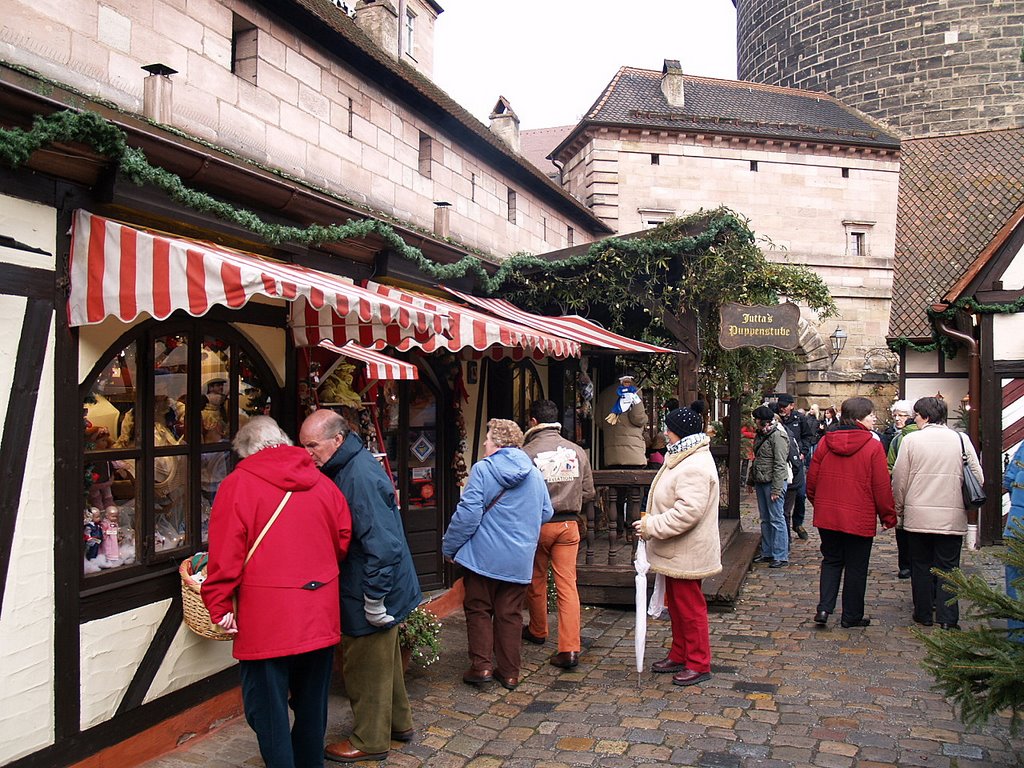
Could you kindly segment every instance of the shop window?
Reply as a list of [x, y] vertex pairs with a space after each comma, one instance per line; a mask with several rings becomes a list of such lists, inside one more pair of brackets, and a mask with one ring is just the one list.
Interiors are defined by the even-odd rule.
[[83, 483], [84, 537], [83, 573], [90, 582], [135, 575], [142, 567], [169, 567], [170, 561], [205, 547], [211, 510], [219, 486], [234, 464], [230, 442], [240, 425], [252, 416], [270, 412], [274, 382], [268, 368], [249, 343], [229, 329], [195, 320], [184, 323], [151, 323], [123, 337], [96, 368], [83, 387], [84, 472]]

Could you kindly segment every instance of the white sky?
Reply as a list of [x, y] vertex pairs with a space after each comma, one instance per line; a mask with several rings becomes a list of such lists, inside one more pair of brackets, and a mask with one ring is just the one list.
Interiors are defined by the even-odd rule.
[[515, 0], [438, 0], [444, 11], [435, 24], [434, 81], [485, 124], [499, 96], [506, 97], [525, 129], [575, 124], [622, 65], [661, 71], [664, 59], [679, 59], [685, 74], [735, 79], [735, 11], [731, 0]]

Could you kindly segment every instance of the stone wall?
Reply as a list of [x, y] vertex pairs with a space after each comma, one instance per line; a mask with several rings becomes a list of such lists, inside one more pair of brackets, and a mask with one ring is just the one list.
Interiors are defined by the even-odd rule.
[[[553, 197], [522, 188], [487, 158], [466, 149], [460, 138], [395, 99], [392, 94], [256, 4], [238, 0], [110, 0], [104, 3], [15, 0], [4, 4], [5, 17], [0, 29], [0, 59], [30, 68], [51, 79], [112, 102], [130, 113], [143, 113], [143, 66], [159, 62], [175, 69], [170, 124], [176, 129], [430, 232], [434, 227], [434, 201], [449, 201], [451, 238], [498, 258], [517, 251], [544, 252], [568, 245], [568, 228], [573, 226], [576, 245], [592, 239], [585, 225], [552, 208]], [[256, 37], [256, 72], [250, 79], [232, 73], [232, 33], [241, 25], [254, 29]], [[420, 168], [421, 133], [431, 138], [429, 176]], [[511, 218], [508, 209], [509, 189], [516, 192], [516, 213]], [[425, 7], [417, 19], [433, 22]], [[433, 50], [423, 49], [423, 56], [432, 60]]]
[[[837, 386], [863, 389], [863, 383], [890, 374], [892, 359], [876, 350], [884, 349], [891, 299], [899, 163], [895, 153], [785, 142], [746, 141], [735, 137], [696, 136], [667, 132], [619, 131], [609, 128], [594, 129], [579, 151], [563, 167], [565, 188], [592, 207], [594, 213], [623, 234], [644, 229], [646, 216], [682, 216], [724, 204], [748, 219], [769, 259], [809, 267], [827, 282], [841, 314], [820, 324], [806, 311], [799, 352], [804, 360], [796, 376], [797, 392], [821, 400], [831, 399]], [[850, 335], [845, 350], [833, 365], [828, 357], [828, 337], [839, 324]], [[863, 253], [851, 251], [850, 229], [866, 233]]]
[[826, 0], [737, 0], [737, 37], [738, 75], [741, 80], [826, 92], [880, 120], [907, 137], [916, 137], [1024, 126], [1024, 67], [1019, 60], [1024, 32], [1024, 2], [1001, 0], [865, 0], [855, 3]]

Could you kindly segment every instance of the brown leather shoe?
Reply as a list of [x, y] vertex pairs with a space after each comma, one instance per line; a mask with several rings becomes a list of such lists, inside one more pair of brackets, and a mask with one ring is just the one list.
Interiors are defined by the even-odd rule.
[[549, 663], [554, 666], [565, 669], [571, 669], [577, 666], [579, 661], [579, 652], [574, 651], [568, 652], [559, 652], [555, 654], [550, 658]]
[[650, 670], [655, 673], [674, 673], [679, 672], [685, 669], [685, 664], [682, 662], [676, 662], [667, 657], [659, 661], [653, 663]]
[[519, 682], [517, 677], [511, 676], [505, 676], [495, 672], [493, 676], [500, 684], [508, 690], [513, 690], [517, 687]]
[[524, 625], [522, 629], [522, 638], [526, 641], [538, 645], [543, 645], [546, 641], [546, 639], [532, 634], [529, 630], [528, 625]]
[[350, 740], [347, 739], [343, 741], [327, 745], [324, 752], [324, 757], [335, 762], [348, 763], [352, 763], [362, 761], [380, 761], [385, 759], [389, 755], [388, 751], [377, 753], [367, 753], [357, 749], [352, 744]]
[[700, 683], [707, 680], [711, 679], [711, 672], [705, 672], [702, 673], [693, 671], [685, 667], [682, 671], [674, 675], [672, 679], [673, 684], [683, 686], [688, 686]]
[[493, 682], [494, 676], [490, 669], [478, 670], [472, 667], [463, 674], [463, 682], [472, 685], [479, 685]]
[[391, 739], [395, 741], [404, 742], [409, 742], [415, 737], [415, 730], [412, 728], [405, 730], [391, 730]]

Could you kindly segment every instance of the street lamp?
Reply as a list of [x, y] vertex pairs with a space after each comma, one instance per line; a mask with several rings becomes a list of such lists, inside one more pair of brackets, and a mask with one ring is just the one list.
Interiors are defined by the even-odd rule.
[[831, 348], [830, 358], [833, 365], [844, 348], [848, 338], [847, 334], [841, 327], [837, 327], [836, 329], [829, 337]]

